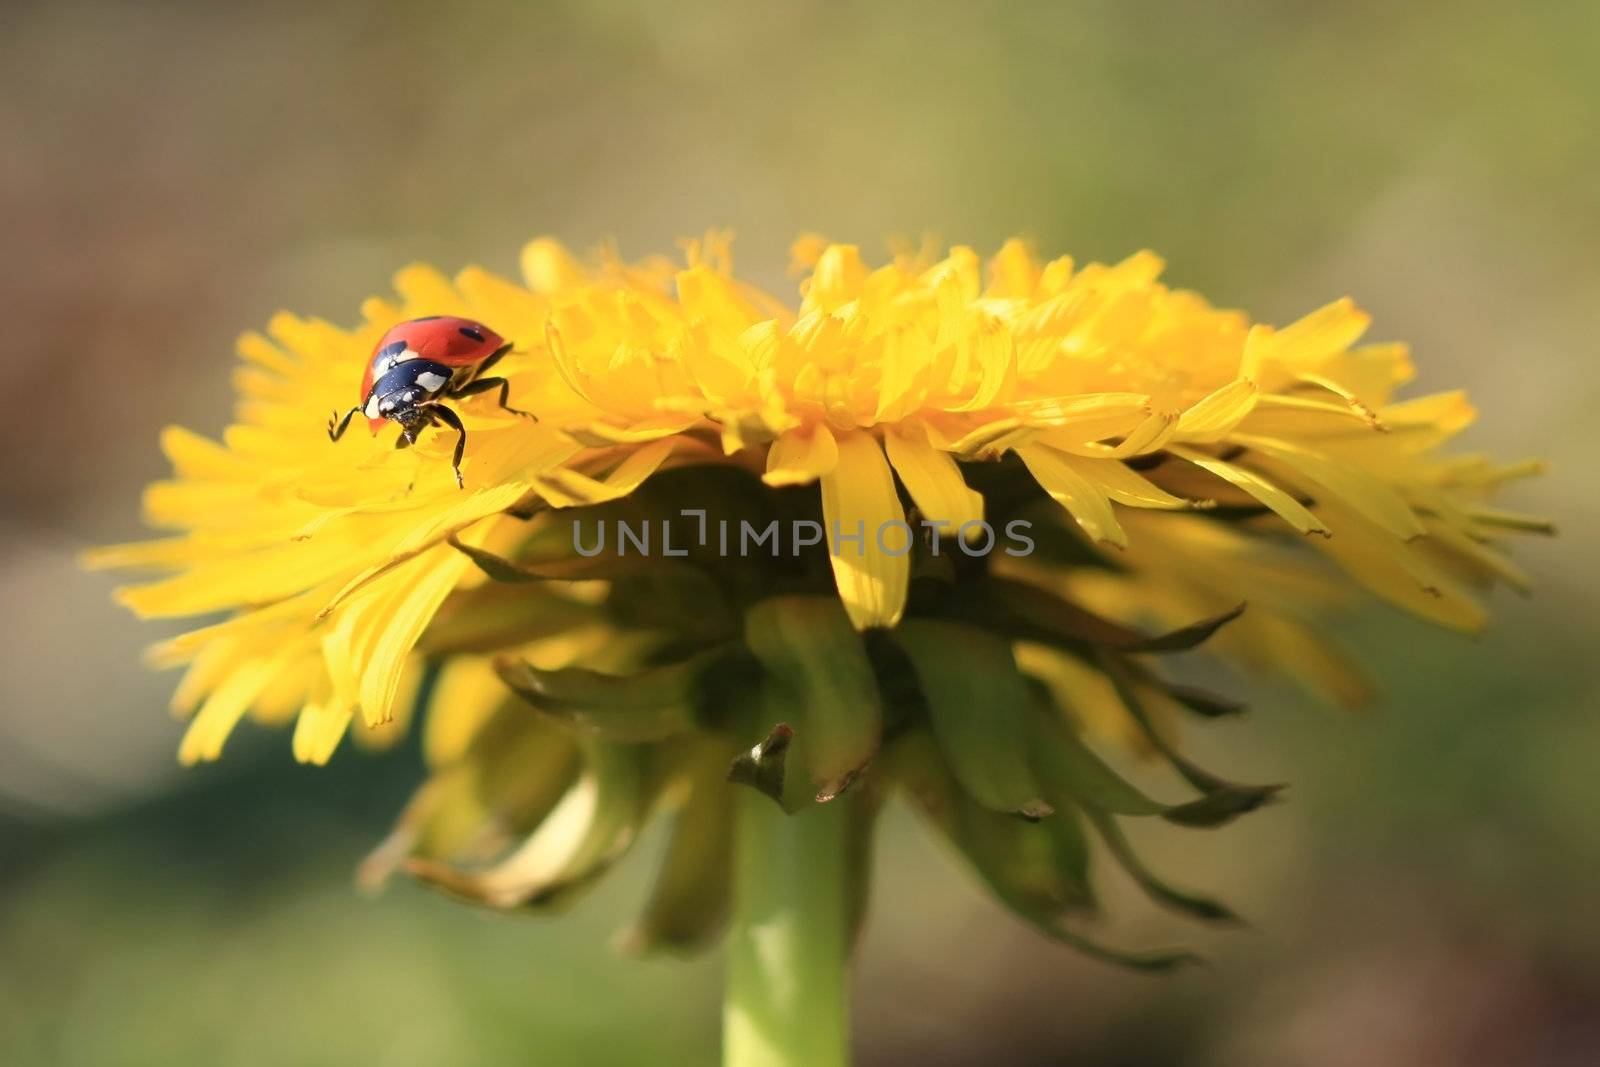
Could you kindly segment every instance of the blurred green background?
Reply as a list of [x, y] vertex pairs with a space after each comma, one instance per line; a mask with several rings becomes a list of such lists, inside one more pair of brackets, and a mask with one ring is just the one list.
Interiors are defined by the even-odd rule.
[[173, 627], [140, 626], [106, 603], [111, 580], [74, 571], [76, 550], [136, 535], [139, 485], [164, 473], [154, 435], [168, 421], [215, 433], [227, 420], [232, 337], [283, 307], [344, 321], [407, 260], [511, 269], [522, 241], [541, 232], [638, 256], [715, 225], [736, 228], [741, 271], [788, 293], [787, 242], [807, 228], [881, 251], [885, 235], [925, 232], [989, 249], [1014, 232], [1086, 259], [1157, 248], [1174, 282], [1280, 322], [1347, 292], [1376, 313], [1374, 337], [1414, 342], [1424, 388], [1470, 387], [1485, 412], [1468, 444], [1555, 463], [1510, 503], [1561, 518], [1563, 537], [1518, 551], [1542, 586], [1533, 601], [1497, 594], [1493, 632], [1469, 641], [1375, 610], [1349, 630], [1389, 694], [1373, 715], [1341, 717], [1272, 686], [1250, 686], [1251, 717], [1196, 732], [1195, 745], [1220, 771], [1293, 782], [1288, 801], [1221, 831], [1141, 833], [1164, 874], [1223, 895], [1252, 921], [1247, 930], [1188, 930], [1107, 876], [1118, 940], [1199, 944], [1215, 966], [1164, 980], [1126, 975], [1042, 943], [1003, 914], [900, 812], [886, 824], [856, 994], [861, 1064], [1560, 1065], [1600, 1061], [1600, 737], [1594, 460], [1600, 324], [1600, 8], [1591, 3], [1114, 4], [780, 2], [140, 5], [10, 0], [0, 11], [0, 195], [5, 207], [4, 475], [0, 503], [0, 1064], [702, 1064], [717, 1046], [718, 960], [629, 962], [606, 946], [642, 899], [650, 846], [561, 921], [499, 919], [402, 885], [373, 900], [355, 894], [349, 872], [419, 776], [413, 748], [376, 758], [347, 747], [322, 771], [292, 765], [286, 736], [243, 729], [221, 765], [179, 772], [165, 702], [174, 678], [144, 673], [137, 651]]

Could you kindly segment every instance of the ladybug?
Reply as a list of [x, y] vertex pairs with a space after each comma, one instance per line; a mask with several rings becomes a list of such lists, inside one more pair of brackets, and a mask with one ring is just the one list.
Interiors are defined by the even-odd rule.
[[330, 440], [339, 441], [355, 414], [365, 414], [373, 435], [391, 419], [402, 427], [396, 448], [415, 444], [418, 434], [428, 426], [441, 425], [454, 429], [458, 435], [451, 464], [459, 487], [463, 485], [460, 467], [466, 440], [466, 432], [456, 412], [442, 402], [499, 389], [498, 404], [504, 410], [533, 419], [534, 415], [507, 405], [509, 383], [504, 377], [483, 377], [513, 346], [492, 330], [473, 320], [451, 316], [431, 316], [402, 322], [389, 329], [376, 344], [362, 382], [362, 403], [350, 409], [341, 420], [335, 411], [326, 426]]

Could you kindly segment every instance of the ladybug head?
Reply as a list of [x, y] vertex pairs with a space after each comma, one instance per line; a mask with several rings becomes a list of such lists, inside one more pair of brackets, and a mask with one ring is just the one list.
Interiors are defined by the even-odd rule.
[[421, 403], [426, 397], [425, 391], [415, 388], [392, 391], [378, 398], [375, 407], [377, 417], [372, 420], [375, 427], [382, 425], [385, 419], [398, 424], [407, 440], [414, 442], [416, 435], [430, 422], [430, 414]]
[[429, 412], [412, 402], [402, 400], [382, 412], [383, 416], [399, 424], [407, 436], [413, 437], [430, 422]]

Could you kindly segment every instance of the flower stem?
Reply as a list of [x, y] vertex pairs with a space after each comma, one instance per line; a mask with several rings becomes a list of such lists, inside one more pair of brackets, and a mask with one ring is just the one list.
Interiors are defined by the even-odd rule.
[[724, 1017], [724, 1067], [846, 1067], [849, 1061], [848, 960], [850, 939], [848, 805], [840, 801], [812, 806], [794, 815], [785, 814], [771, 799], [752, 789], [738, 789], [734, 884], [735, 910], [728, 945]]

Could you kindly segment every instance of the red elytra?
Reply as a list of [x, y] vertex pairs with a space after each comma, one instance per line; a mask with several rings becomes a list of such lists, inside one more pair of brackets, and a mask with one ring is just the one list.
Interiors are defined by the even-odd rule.
[[[453, 367], [470, 367], [487, 359], [506, 345], [500, 335], [477, 321], [457, 316], [429, 316], [400, 323], [389, 329], [377, 342], [367, 363], [361, 386], [360, 399], [364, 404], [374, 384], [376, 368], [380, 361], [396, 362], [387, 352], [398, 344], [411, 353], [405, 359], [418, 358]], [[367, 420], [374, 436], [388, 420], [379, 418]]]

